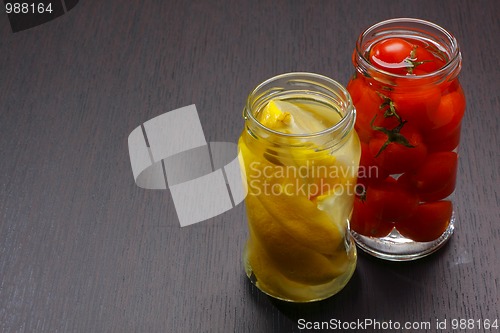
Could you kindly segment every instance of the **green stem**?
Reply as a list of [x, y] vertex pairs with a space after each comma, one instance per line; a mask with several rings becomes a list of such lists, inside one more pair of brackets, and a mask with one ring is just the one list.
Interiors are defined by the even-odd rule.
[[377, 116], [376, 114], [372, 120], [371, 119], [370, 125], [372, 129], [383, 133], [387, 135], [387, 140], [383, 144], [379, 150], [375, 157], [376, 158], [381, 154], [383, 150], [385, 150], [390, 143], [396, 143], [404, 146], [410, 148], [415, 148], [415, 146], [409, 143], [408, 139], [401, 134], [400, 131], [407, 121], [403, 121], [399, 123], [396, 127], [390, 130], [383, 127], [374, 126], [374, 122]]

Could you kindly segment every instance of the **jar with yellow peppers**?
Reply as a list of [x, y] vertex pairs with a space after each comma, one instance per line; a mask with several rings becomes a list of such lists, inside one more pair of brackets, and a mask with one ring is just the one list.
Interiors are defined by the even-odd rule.
[[360, 248], [373, 255], [385, 259], [398, 261], [415, 259], [428, 255], [441, 247], [453, 233], [455, 218], [451, 197], [455, 189], [461, 124], [465, 109], [465, 96], [457, 77], [461, 68], [461, 55], [457, 41], [449, 32], [433, 23], [417, 19], [404, 19], [387, 20], [369, 28], [358, 37], [353, 56], [353, 62], [356, 70], [347, 87], [357, 111], [356, 129], [360, 138], [362, 151], [357, 191], [351, 225], [356, 242]]
[[354, 130], [355, 110], [347, 90], [332, 79], [312, 73], [289, 73], [274, 77], [257, 86], [250, 94], [243, 112], [245, 127], [238, 143], [240, 163], [248, 193], [245, 200], [248, 219], [249, 237], [243, 254], [246, 273], [252, 283], [265, 293], [277, 299], [295, 302], [306, 302], [324, 299], [336, 293], [346, 285], [355, 270], [356, 262], [356, 248], [350, 234], [348, 221], [352, 211], [360, 153], [360, 145], [358, 137]]

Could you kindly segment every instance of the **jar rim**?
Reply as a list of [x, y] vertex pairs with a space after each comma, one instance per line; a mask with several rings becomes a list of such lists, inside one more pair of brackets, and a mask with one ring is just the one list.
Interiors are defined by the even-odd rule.
[[[326, 76], [320, 74], [308, 72], [289, 72], [274, 76], [264, 81], [255, 87], [250, 93], [247, 99], [243, 114], [244, 118], [247, 120], [249, 119], [261, 129], [268, 133], [272, 134], [279, 137], [304, 139], [317, 137], [329, 134], [338, 131], [346, 130], [350, 131], [354, 124], [356, 116], [356, 111], [350, 95], [346, 88], [336, 81]], [[309, 133], [285, 133], [269, 128], [258, 121], [253, 112], [251, 111], [255, 102], [259, 101], [268, 90], [263, 90], [266, 86], [284, 79], [288, 83], [300, 83], [313, 84], [318, 86], [331, 93], [335, 93], [334, 88], [342, 95], [341, 97], [345, 105], [336, 105], [340, 108], [345, 111], [340, 121], [325, 129], [317, 132]], [[276, 95], [279, 95], [280, 89], [276, 89]], [[319, 81], [321, 81], [331, 86], [329, 87]]]
[[[437, 24], [426, 20], [415, 18], [402, 17], [400, 18], [395, 18], [382, 21], [370, 26], [361, 33], [357, 40], [355, 49], [356, 59], [361, 62], [362, 67], [369, 69], [379, 74], [390, 77], [411, 80], [417, 80], [425, 78], [440, 77], [460, 70], [461, 64], [461, 54], [459, 45], [454, 35], [444, 28]], [[377, 67], [372, 64], [366, 59], [364, 54], [367, 49], [365, 44], [362, 44], [362, 40], [377, 30], [397, 23], [407, 23], [429, 28], [441, 34], [446, 38], [449, 47], [447, 55], [449, 56], [445, 65], [438, 69], [429, 73], [416, 75], [408, 75], [392, 73]], [[429, 32], [423, 31], [407, 26], [400, 26], [398, 31], [417, 31], [426, 35], [430, 36]], [[395, 31], [391, 29], [388, 29], [385, 35]], [[441, 42], [439, 45], [442, 46]]]

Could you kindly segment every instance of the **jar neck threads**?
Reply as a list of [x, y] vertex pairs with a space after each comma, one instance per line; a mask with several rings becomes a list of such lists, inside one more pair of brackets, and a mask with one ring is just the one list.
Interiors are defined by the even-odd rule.
[[[396, 85], [396, 80], [404, 80], [408, 86], [419, 86], [423, 84], [439, 84], [445, 81], [450, 81], [456, 78], [461, 69], [461, 55], [458, 43], [454, 36], [443, 28], [433, 23], [424, 20], [409, 18], [398, 18], [383, 21], [370, 27], [361, 34], [356, 43], [356, 47], [353, 54], [353, 63], [356, 68], [357, 72], [366, 77], [371, 78], [378, 83], [389, 87]], [[369, 51], [374, 44], [385, 39], [394, 37], [407, 38], [422, 41], [432, 46], [436, 52], [442, 55], [445, 61], [445, 65], [435, 71], [421, 75], [403, 75], [391, 73], [376, 67], [369, 60]]]
[[[243, 116], [246, 121], [245, 126], [250, 135], [256, 139], [286, 145], [290, 147], [310, 142], [321, 142], [321, 149], [331, 149], [340, 144], [347, 138], [349, 133], [353, 130], [356, 116], [356, 112], [349, 94], [345, 88], [334, 80], [318, 74], [301, 72], [296, 72], [275, 76], [263, 82], [250, 93], [243, 111]], [[313, 101], [324, 105], [340, 116], [340, 121], [322, 131], [311, 133], [284, 133], [267, 127], [258, 121], [258, 113], [272, 100], [294, 100]]]

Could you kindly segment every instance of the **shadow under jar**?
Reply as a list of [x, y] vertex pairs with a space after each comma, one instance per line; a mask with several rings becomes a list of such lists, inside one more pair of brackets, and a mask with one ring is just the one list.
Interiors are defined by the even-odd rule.
[[369, 254], [384, 259], [398, 261], [411, 260], [423, 257], [439, 249], [453, 234], [455, 218], [451, 197], [455, 189], [461, 124], [466, 104], [463, 91], [457, 77], [461, 68], [461, 56], [457, 41], [449, 32], [433, 23], [417, 19], [402, 18], [384, 21], [374, 25], [362, 33], [357, 41], [353, 56], [355, 72], [347, 87], [357, 111], [355, 128], [360, 138], [362, 151], [351, 226], [353, 236], [358, 246]]
[[238, 143], [240, 162], [248, 192], [245, 201], [248, 219], [249, 237], [243, 255], [245, 270], [252, 283], [265, 293], [277, 299], [294, 302], [307, 302], [320, 300], [332, 296], [345, 286], [354, 272], [356, 264], [356, 248], [349, 231], [348, 220], [352, 211], [360, 153], [359, 139], [354, 130], [355, 112], [349, 95], [345, 88], [327, 77], [310, 73], [289, 73], [274, 77], [260, 84], [249, 96], [244, 111], [245, 127]]

